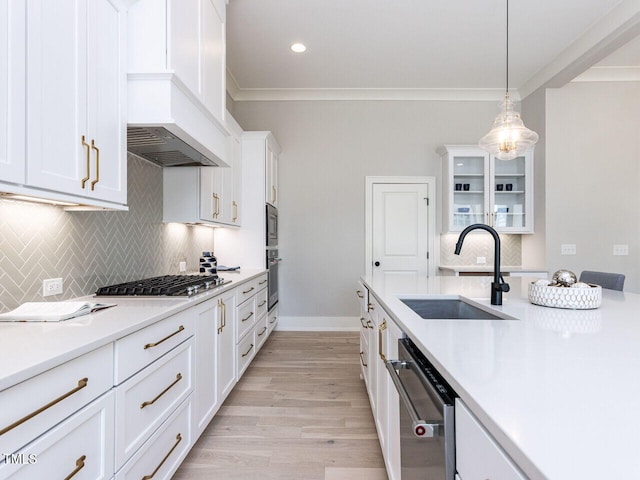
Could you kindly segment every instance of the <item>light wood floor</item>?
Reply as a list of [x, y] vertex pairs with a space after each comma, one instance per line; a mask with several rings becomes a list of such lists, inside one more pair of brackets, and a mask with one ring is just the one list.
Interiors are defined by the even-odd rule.
[[174, 476], [174, 480], [224, 479], [229, 480], [387, 480], [386, 473], [364, 384], [360, 378], [358, 332], [273, 332], [263, 347]]

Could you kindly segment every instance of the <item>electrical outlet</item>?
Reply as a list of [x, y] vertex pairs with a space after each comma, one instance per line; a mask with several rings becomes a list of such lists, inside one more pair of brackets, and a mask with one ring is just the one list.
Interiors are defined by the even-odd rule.
[[47, 279], [43, 280], [43, 296], [49, 296], [61, 294], [63, 293], [63, 278], [54, 278], [52, 279]]
[[562, 244], [561, 247], [561, 255], [576, 255], [577, 252], [575, 244]]
[[627, 244], [614, 244], [613, 247], [613, 255], [616, 256], [622, 256], [629, 255], [629, 251], [628, 246]]
[[186, 272], [187, 267], [186, 266], [186, 262], [184, 261], [180, 261], [179, 264], [179, 272]]
[[476, 257], [476, 263], [479, 264], [486, 264], [486, 257]]

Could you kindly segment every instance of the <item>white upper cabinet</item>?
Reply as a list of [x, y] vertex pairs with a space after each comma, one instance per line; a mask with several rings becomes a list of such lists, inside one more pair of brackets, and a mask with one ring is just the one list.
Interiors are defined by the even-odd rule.
[[225, 125], [226, 83], [226, 55], [225, 2], [210, 0], [139, 0], [130, 7], [128, 21], [128, 84], [129, 104], [127, 117], [129, 125], [161, 125], [181, 139], [194, 146], [205, 156], [221, 166], [228, 166], [228, 132]]
[[[52, 2], [45, 0], [30, 0], [27, 4], [27, 90], [26, 94], [27, 140], [26, 184], [34, 187], [122, 205], [126, 204], [126, 193], [125, 54], [125, 14], [115, 3], [108, 0], [77, 1], [63, 0]], [[82, 203], [92, 204], [92, 200], [81, 200]]]
[[266, 184], [265, 187], [265, 198], [266, 202], [276, 207], [278, 206], [278, 168], [280, 148], [272, 135], [269, 135], [266, 140], [265, 161]]
[[26, 72], [24, 64], [25, 52], [25, 2], [21, 0], [7, 0], [0, 3], [0, 29], [3, 33], [0, 37], [0, 180], [15, 183], [25, 183], [25, 76]]
[[445, 146], [441, 151], [443, 162], [443, 233], [459, 232], [471, 224], [481, 223], [494, 227], [497, 231], [505, 233], [533, 233], [533, 150], [526, 151], [523, 155], [512, 160], [505, 161], [494, 158], [476, 146]]

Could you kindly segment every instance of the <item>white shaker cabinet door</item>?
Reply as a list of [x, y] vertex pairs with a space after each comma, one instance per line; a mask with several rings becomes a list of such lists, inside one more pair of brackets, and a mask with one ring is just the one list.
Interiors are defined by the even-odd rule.
[[4, 32], [0, 37], [0, 181], [23, 184], [25, 180], [25, 95], [26, 73], [24, 65], [25, 45], [25, 4], [23, 0], [7, 0], [0, 3], [0, 31]]

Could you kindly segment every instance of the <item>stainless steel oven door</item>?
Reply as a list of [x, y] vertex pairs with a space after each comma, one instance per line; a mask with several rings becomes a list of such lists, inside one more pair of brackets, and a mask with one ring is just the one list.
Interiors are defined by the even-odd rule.
[[454, 408], [453, 402], [440, 397], [437, 390], [423, 370], [423, 363], [416, 360], [400, 339], [399, 344], [399, 361], [387, 361], [387, 368], [400, 397], [400, 416], [401, 472], [402, 480], [455, 480]]
[[273, 249], [271, 250], [267, 250], [266, 258], [268, 278], [268, 309], [270, 310], [278, 303], [278, 271], [280, 258], [278, 256], [278, 250]]
[[266, 204], [266, 247], [278, 247], [278, 213], [276, 208], [271, 205]]

